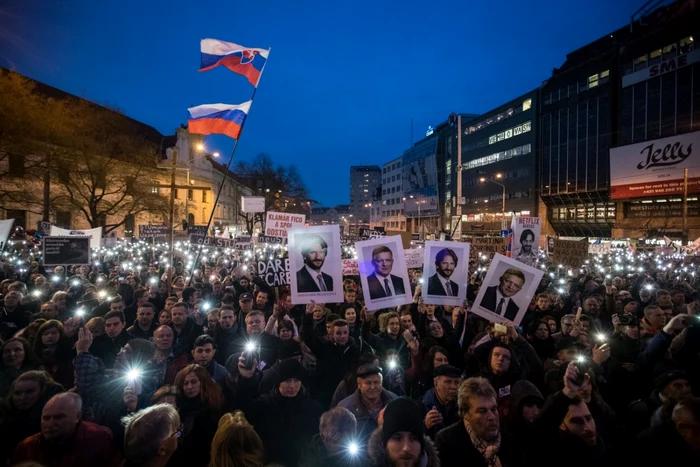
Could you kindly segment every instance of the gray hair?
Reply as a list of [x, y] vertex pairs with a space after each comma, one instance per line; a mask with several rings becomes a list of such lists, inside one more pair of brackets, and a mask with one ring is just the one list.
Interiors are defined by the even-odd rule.
[[491, 385], [488, 380], [482, 377], [471, 377], [461, 383], [458, 390], [458, 404], [459, 412], [462, 417], [469, 412], [471, 405], [471, 399], [475, 397], [488, 397], [497, 400], [497, 395], [494, 389]]
[[155, 459], [163, 442], [170, 436], [173, 429], [177, 429], [180, 425], [180, 418], [176, 409], [171, 404], [156, 404], [122, 419], [122, 423], [125, 427], [124, 442], [124, 454], [132, 462], [143, 465]]
[[340, 435], [346, 433], [354, 435], [356, 433], [357, 425], [356, 419], [352, 412], [342, 407], [336, 407], [322, 414], [320, 421], [319, 431], [322, 438], [327, 441], [337, 442], [341, 441]]

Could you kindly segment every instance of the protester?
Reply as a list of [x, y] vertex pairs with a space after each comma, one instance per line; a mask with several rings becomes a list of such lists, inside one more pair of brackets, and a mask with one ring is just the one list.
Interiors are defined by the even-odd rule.
[[233, 413], [226, 413], [219, 421], [217, 431], [213, 438], [211, 448], [211, 459], [209, 467], [231, 467], [235, 466], [256, 467], [263, 467], [264, 461], [263, 443], [253, 428], [248, 422], [243, 412], [237, 411]]
[[8, 393], [12, 384], [16, 378], [27, 371], [43, 369], [39, 361], [34, 355], [29, 343], [25, 338], [10, 338], [2, 346], [2, 360], [0, 363], [0, 397], [5, 397]]
[[156, 404], [123, 419], [125, 426], [124, 451], [126, 459], [124, 467], [140, 466], [149, 467], [165, 467], [178, 447], [178, 443], [182, 435], [182, 428], [177, 410], [171, 404]]

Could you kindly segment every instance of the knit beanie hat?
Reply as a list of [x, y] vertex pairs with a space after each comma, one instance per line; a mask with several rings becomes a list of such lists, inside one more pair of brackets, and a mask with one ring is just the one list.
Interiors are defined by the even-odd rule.
[[295, 359], [286, 359], [277, 364], [276, 370], [278, 375], [277, 382], [277, 387], [282, 382], [294, 378], [300, 380], [304, 384], [306, 380], [307, 374], [302, 364]]
[[382, 428], [382, 440], [385, 445], [392, 435], [398, 432], [406, 431], [414, 434], [423, 447], [424, 443], [424, 422], [422, 412], [416, 402], [407, 397], [400, 397], [389, 402], [384, 411], [384, 422]]

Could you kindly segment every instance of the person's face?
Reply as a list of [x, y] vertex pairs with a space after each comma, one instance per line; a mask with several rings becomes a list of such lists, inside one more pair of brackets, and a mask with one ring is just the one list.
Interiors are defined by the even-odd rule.
[[165, 310], [170, 311], [171, 311], [176, 302], [175, 302], [171, 300], [167, 300], [165, 304]]
[[389, 276], [392, 270], [393, 264], [393, 256], [391, 252], [383, 252], [373, 256], [372, 260], [375, 270], [378, 274], [385, 277]]
[[590, 332], [591, 324], [591, 322], [586, 320], [581, 319], [581, 324], [583, 332], [588, 333]]
[[152, 324], [154, 317], [154, 310], [149, 307], [139, 307], [137, 313], [137, 320], [140, 325], [144, 327], [148, 327]]
[[675, 401], [682, 401], [692, 396], [691, 387], [689, 381], [684, 379], [677, 379], [668, 384], [662, 391], [666, 397]]
[[153, 341], [157, 349], [161, 351], [168, 351], [172, 348], [173, 342], [173, 334], [172, 330], [168, 327], [162, 327], [154, 332]]
[[637, 302], [628, 302], [623, 308], [623, 312], [627, 313], [636, 314], [637, 310]]
[[596, 299], [592, 298], [589, 298], [585, 300], [583, 308], [586, 313], [594, 316], [598, 313], [600, 309], [600, 305]]
[[2, 360], [4, 365], [13, 368], [19, 369], [23, 362], [25, 357], [25, 353], [24, 348], [21, 342], [17, 341], [12, 341], [4, 346], [3, 351]]
[[182, 277], [178, 277], [173, 281], [173, 285], [176, 287], [183, 288], [185, 284], [184, 285], [184, 280]]
[[352, 291], [346, 291], [344, 294], [346, 303], [352, 303], [356, 301], [356, 293], [353, 289]]
[[344, 346], [348, 343], [349, 337], [349, 326], [333, 326], [333, 340], [336, 345]]
[[123, 312], [124, 310], [124, 303], [122, 302], [118, 302], [116, 303], [112, 303], [110, 306], [110, 311], [118, 311]]
[[436, 367], [449, 364], [449, 362], [448, 357], [444, 354], [440, 352], [436, 352], [434, 355], [433, 360], [433, 367], [436, 368]]
[[287, 341], [292, 339], [293, 337], [293, 332], [291, 329], [287, 328], [282, 328], [278, 330], [278, 332], [279, 338], [283, 341]]
[[640, 299], [644, 302], [648, 302], [651, 298], [651, 292], [645, 289], [641, 289], [639, 293]]
[[356, 310], [351, 308], [352, 309], [347, 309], [345, 312], [345, 319], [349, 324], [353, 324], [356, 322], [357, 316]]
[[668, 323], [673, 317], [673, 312], [671, 307], [662, 309], [662, 311], [664, 315], [664, 319], [665, 323]]
[[525, 252], [531, 253], [534, 242], [534, 238], [533, 236], [528, 234], [522, 241], [521, 244], [522, 250]]
[[560, 426], [560, 430], [567, 431], [572, 435], [580, 439], [589, 446], [594, 446], [596, 443], [596, 424], [587, 406], [583, 401], [577, 404], [571, 404], [563, 421]]
[[500, 289], [502, 295], [506, 298], [512, 297], [519, 292], [522, 288], [524, 284], [524, 280], [516, 276], [511, 275], [507, 275], [502, 278]]
[[442, 261], [439, 262], [437, 266], [437, 272], [445, 278], [449, 278], [453, 273], [456, 265], [454, 260], [451, 255], [445, 255]]
[[207, 322], [209, 327], [212, 327], [218, 323], [219, 323], [220, 317], [220, 312], [216, 311], [210, 311], [207, 315]]
[[324, 263], [327, 251], [324, 249], [320, 243], [315, 243], [311, 245], [304, 258], [304, 262], [312, 269], [317, 271], [321, 269]]
[[405, 330], [407, 329], [411, 329], [413, 325], [412, 320], [412, 316], [409, 314], [405, 314], [407, 315], [402, 315], [400, 318], [401, 325], [401, 329]]
[[392, 466], [399, 467], [418, 467], [421, 456], [421, 446], [420, 441], [412, 432], [403, 431], [394, 433], [389, 439], [386, 444], [387, 456]]
[[489, 397], [478, 396], [471, 398], [469, 411], [464, 415], [464, 419], [475, 432], [478, 436], [487, 441], [493, 440], [499, 434], [499, 417], [497, 401], [493, 398]]
[[639, 338], [639, 328], [636, 326], [622, 326], [621, 329], [624, 334], [631, 339], [635, 339], [635, 340]]
[[37, 288], [41, 288], [46, 282], [46, 280], [44, 276], [37, 276], [34, 281], [35, 287]]
[[536, 303], [537, 307], [541, 310], [545, 310], [549, 308], [550, 303], [548, 297], [538, 297]]
[[444, 334], [444, 329], [443, 329], [441, 324], [437, 322], [432, 322], [429, 324], [429, 328], [430, 336], [437, 339], [442, 338]]
[[591, 400], [593, 388], [592, 383], [588, 380], [581, 384], [580, 391], [579, 396], [580, 394], [580, 397], [583, 401], [584, 402], [588, 404]]
[[453, 377], [447, 376], [437, 376], [434, 381], [436, 391], [441, 401], [446, 402], [456, 401], [457, 399], [458, 388], [460, 383], [460, 378]]
[[209, 343], [202, 346], [195, 347], [192, 353], [194, 360], [194, 362], [204, 367], [208, 367], [214, 357], [216, 352], [212, 344]]
[[663, 311], [660, 309], [653, 309], [646, 313], [647, 320], [651, 326], [655, 329], [661, 329], [665, 324], [665, 317]]
[[199, 379], [193, 371], [186, 375], [183, 381], [183, 392], [185, 396], [190, 399], [194, 398], [199, 397], [201, 390], [201, 384]]
[[333, 321], [330, 321], [326, 320], [325, 327], [327, 336], [331, 336], [333, 333]]
[[4, 304], [5, 302], [5, 306], [13, 308], [20, 302], [20, 295], [16, 292], [9, 292], [5, 297]]
[[282, 397], [292, 398], [296, 397], [299, 392], [301, 388], [302, 384], [300, 380], [295, 378], [291, 378], [281, 382], [279, 386], [279, 392]]
[[677, 292], [672, 295], [672, 301], [675, 306], [680, 306], [684, 304], [685, 302], [685, 297], [683, 293], [681, 292]]
[[551, 334], [555, 333], [557, 329], [556, 322], [555, 320], [549, 320], [547, 324], [548, 324], [549, 329], [550, 333]]
[[124, 328], [124, 325], [118, 317], [112, 317], [105, 321], [105, 332], [110, 338], [114, 339], [118, 337]]
[[357, 378], [358, 388], [364, 398], [370, 401], [375, 401], [380, 397], [382, 390], [382, 376], [378, 374], [370, 375], [361, 378]]
[[86, 278], [89, 272], [89, 268], [86, 266], [81, 266], [79, 270], [80, 274]]
[[568, 349], [563, 349], [558, 352], [558, 359], [563, 362], [566, 363], [573, 361], [576, 357], [576, 349], [574, 348], [566, 348]]
[[258, 292], [257, 296], [256, 297], [256, 303], [257, 305], [262, 307], [266, 305], [268, 301], [268, 294], [264, 292]]
[[234, 326], [235, 322], [235, 315], [233, 311], [227, 309], [221, 311], [219, 317], [219, 325], [222, 329], [229, 330]]
[[27, 410], [34, 406], [39, 400], [41, 393], [40, 384], [35, 381], [27, 380], [25, 381], [19, 381], [15, 382], [12, 392], [12, 402], [15, 408], [21, 411]]
[[220, 282], [216, 282], [212, 284], [212, 289], [213, 293], [218, 295], [222, 290], [222, 285]]
[[58, 316], [58, 312], [56, 307], [53, 303], [49, 302], [42, 304], [40, 311], [46, 314], [47, 315], [51, 318], [55, 318]]
[[57, 344], [59, 340], [60, 336], [59, 330], [56, 328], [50, 328], [42, 334], [41, 339], [43, 346], [53, 346]]
[[167, 311], [164, 311], [160, 313], [159, 318], [159, 325], [169, 325], [171, 321], [171, 319]]
[[424, 304], [423, 307], [425, 311], [426, 314], [431, 317], [434, 316], [436, 308], [436, 305], [432, 304]]
[[249, 283], [247, 279], [240, 279], [239, 283], [243, 288], [247, 288], [249, 284]]
[[171, 318], [172, 324], [177, 325], [175, 326], [180, 326], [184, 325], [187, 319], [186, 309], [182, 306], [172, 308], [171, 313]]
[[263, 331], [264, 327], [264, 318], [259, 315], [254, 316], [250, 316], [246, 318], [246, 330], [248, 334], [252, 336], [256, 336], [260, 335]]
[[80, 421], [80, 412], [69, 399], [49, 400], [42, 411], [41, 428], [41, 432], [44, 438], [50, 442], [59, 443], [70, 438], [75, 431], [77, 426]]
[[534, 402], [530, 404], [524, 404], [521, 408], [521, 415], [524, 420], [528, 423], [533, 423], [539, 414], [539, 407]]
[[320, 321], [325, 315], [325, 310], [323, 306], [319, 305], [318, 305], [314, 307], [313, 312], [313, 319], [316, 321]]
[[387, 330], [388, 334], [392, 336], [396, 336], [399, 334], [400, 330], [400, 323], [399, 318], [395, 317], [390, 319], [389, 318], [387, 325]]
[[547, 324], [543, 323], [541, 323], [538, 327], [535, 333], [535, 338], [540, 340], [544, 340], [548, 338], [549, 336], [549, 330]]
[[663, 294], [658, 296], [658, 302], [659, 306], [664, 307], [671, 307], [673, 304], [673, 302], [670, 294]]
[[493, 372], [497, 374], [505, 373], [509, 370], [511, 362], [511, 355], [510, 351], [502, 347], [495, 347], [492, 352], [491, 357], [491, 367]]
[[252, 298], [247, 300], [239, 300], [240, 309], [244, 314], [249, 312], [252, 311], [253, 306], [253, 302]]

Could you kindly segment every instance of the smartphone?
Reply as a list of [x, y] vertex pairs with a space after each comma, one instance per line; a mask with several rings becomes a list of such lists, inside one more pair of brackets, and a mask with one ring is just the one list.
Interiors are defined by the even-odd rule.
[[500, 323], [495, 323], [494, 326], [494, 330], [497, 332], [504, 333], [502, 334], [507, 334], [508, 330], [506, 326]]
[[125, 278], [125, 276], [118, 276], [118, 279], [119, 281], [123, 281]]

